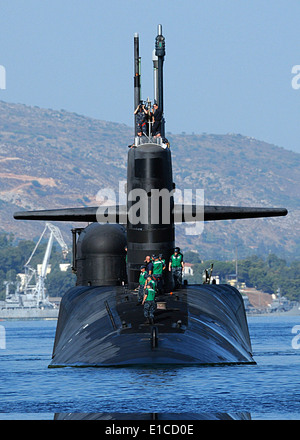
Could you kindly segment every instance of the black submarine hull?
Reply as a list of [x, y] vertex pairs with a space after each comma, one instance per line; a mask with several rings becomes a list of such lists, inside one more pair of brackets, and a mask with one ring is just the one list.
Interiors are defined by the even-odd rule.
[[62, 298], [58, 320], [52, 360], [49, 367], [64, 367], [69, 366], [94, 367], [175, 364], [179, 365], [240, 364], [254, 363], [245, 312], [242, 298], [237, 289], [227, 285], [196, 285], [183, 288], [171, 294], [162, 295], [158, 299], [154, 325], [146, 324], [143, 314], [143, 306], [137, 304], [137, 295], [127, 291], [122, 287], [96, 287], [84, 286], [71, 288]]

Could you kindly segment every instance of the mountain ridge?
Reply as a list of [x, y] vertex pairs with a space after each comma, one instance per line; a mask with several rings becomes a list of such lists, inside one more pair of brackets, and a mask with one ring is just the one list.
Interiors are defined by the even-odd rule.
[[[120, 181], [126, 180], [127, 158], [127, 146], [133, 142], [133, 129], [123, 124], [98, 120], [64, 110], [58, 111], [0, 101], [0, 231], [14, 233], [17, 238], [36, 238], [44, 226], [38, 222], [23, 222], [13, 220], [13, 211], [88, 206], [97, 206], [97, 191], [108, 187], [117, 192]], [[300, 154], [239, 134], [216, 135], [212, 134], [173, 134], [166, 132], [171, 146], [173, 166], [173, 179], [178, 189], [193, 188], [204, 188], [206, 204], [245, 206], [286, 207], [290, 212], [285, 218], [259, 219], [205, 223], [203, 233], [199, 236], [186, 236], [184, 224], [176, 228], [176, 242], [184, 249], [196, 249], [205, 254], [205, 258], [232, 258], [236, 245], [243, 256], [256, 251], [263, 254], [273, 251], [286, 258], [299, 256], [300, 237], [299, 206], [300, 171]], [[70, 240], [70, 224], [57, 223], [62, 230], [66, 239]]]

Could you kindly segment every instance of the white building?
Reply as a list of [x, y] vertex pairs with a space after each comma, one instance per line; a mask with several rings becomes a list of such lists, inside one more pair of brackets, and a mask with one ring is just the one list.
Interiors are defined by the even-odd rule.
[[193, 267], [192, 269], [193, 264], [189, 263], [185, 263], [183, 274], [185, 276], [193, 276], [194, 272], [193, 271]]
[[60, 265], [59, 263], [60, 271], [62, 272], [66, 272], [71, 265], [69, 264], [71, 263], [61, 263]]

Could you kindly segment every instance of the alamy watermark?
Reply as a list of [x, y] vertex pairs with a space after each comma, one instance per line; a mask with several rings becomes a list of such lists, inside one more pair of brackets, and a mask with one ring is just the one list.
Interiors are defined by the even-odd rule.
[[292, 329], [292, 334], [297, 334], [292, 338], [292, 342], [291, 344], [293, 349], [300, 349], [300, 325], [294, 325]]
[[295, 75], [292, 79], [291, 82], [292, 88], [296, 90], [300, 89], [300, 65], [294, 65], [292, 68], [291, 73]]
[[[178, 224], [183, 223], [189, 223], [185, 228], [186, 235], [198, 235], [202, 234], [204, 227], [204, 189], [185, 189], [182, 191], [178, 189], [169, 191], [167, 188], [159, 189], [151, 189], [148, 193], [145, 189], [139, 188], [135, 188], [127, 193], [126, 188], [126, 181], [120, 181], [118, 194], [111, 188], [103, 188], [97, 193], [96, 198], [99, 205], [96, 216], [99, 223], [116, 223], [118, 215], [118, 223], [127, 223], [127, 219], [132, 225], [147, 224], [156, 225], [160, 224], [167, 225], [173, 222]], [[123, 209], [119, 208], [117, 213], [116, 206], [123, 207]], [[174, 202], [174, 207], [172, 210], [172, 198]], [[128, 200], [128, 212], [126, 210]]]
[[6, 70], [4, 66], [2, 65], [0, 65], [0, 90], [5, 90], [6, 88]]

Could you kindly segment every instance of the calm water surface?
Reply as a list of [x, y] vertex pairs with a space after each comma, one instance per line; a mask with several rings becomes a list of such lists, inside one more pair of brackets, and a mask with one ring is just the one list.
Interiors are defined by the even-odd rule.
[[154, 368], [150, 366], [145, 368], [76, 368], [48, 369], [52, 351], [57, 321], [1, 321], [2, 336], [5, 330], [5, 348], [0, 348], [0, 419], [53, 419], [54, 413], [63, 412], [126, 412], [130, 413], [149, 412], [193, 413], [238, 412], [249, 412], [252, 419], [300, 419], [300, 341], [291, 345], [295, 336], [292, 332], [294, 325], [300, 325], [300, 316], [270, 316], [266, 317], [249, 317], [248, 321], [254, 355], [257, 365], [209, 367]]

